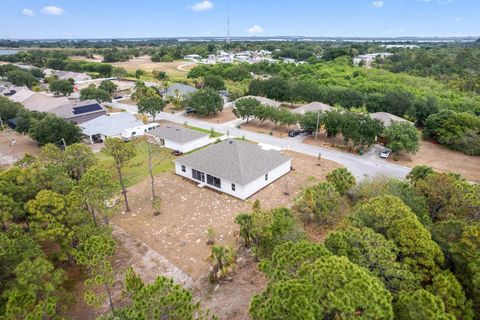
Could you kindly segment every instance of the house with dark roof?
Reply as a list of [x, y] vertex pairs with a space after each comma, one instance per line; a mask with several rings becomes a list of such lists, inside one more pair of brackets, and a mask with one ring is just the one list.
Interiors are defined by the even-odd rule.
[[65, 104], [53, 109], [47, 112], [57, 115], [59, 117], [63, 118], [76, 124], [80, 124], [94, 119], [107, 114], [105, 107], [100, 104], [95, 100], [87, 100], [83, 101]]
[[149, 138], [149, 141], [164, 147], [184, 153], [200, 148], [209, 144], [210, 142], [210, 138], [209, 134], [186, 128], [169, 124], [158, 126], [153, 130], [146, 133]]
[[231, 139], [218, 143], [185, 156], [179, 158], [174, 161], [176, 174], [196, 182], [201, 186], [205, 186], [228, 194], [243, 200], [248, 198], [260, 190], [289, 172], [291, 169], [291, 159], [280, 152], [276, 150], [270, 150], [264, 149], [258, 145], [250, 142]]

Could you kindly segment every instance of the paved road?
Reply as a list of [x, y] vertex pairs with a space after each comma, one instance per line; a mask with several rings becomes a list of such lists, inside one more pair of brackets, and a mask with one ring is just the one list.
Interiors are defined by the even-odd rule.
[[[165, 120], [181, 124], [186, 124], [208, 130], [212, 129], [217, 132], [228, 135], [232, 137], [245, 137], [245, 139], [271, 145], [316, 157], [320, 154], [322, 159], [327, 159], [341, 164], [348, 168], [359, 180], [370, 177], [381, 175], [399, 178], [403, 178], [408, 174], [411, 168], [390, 163], [378, 157], [377, 153], [375, 148], [370, 152], [362, 156], [306, 144], [295, 138], [280, 138], [240, 129], [223, 124], [216, 124], [185, 117], [182, 111], [175, 114], [161, 112], [156, 118], [156, 120]], [[112, 104], [125, 109], [129, 112], [134, 113], [138, 112], [137, 106], [117, 103]]]

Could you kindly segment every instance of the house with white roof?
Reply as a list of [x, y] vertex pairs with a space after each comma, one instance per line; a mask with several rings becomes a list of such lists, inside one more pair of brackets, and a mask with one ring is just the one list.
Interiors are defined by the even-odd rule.
[[170, 124], [166, 124], [158, 127], [153, 130], [146, 133], [150, 142], [157, 144], [163, 147], [184, 153], [200, 148], [209, 144], [210, 142], [210, 134], [204, 133], [191, 129]]
[[270, 149], [265, 149], [258, 145], [250, 142], [232, 139], [228, 139], [220, 143], [215, 144], [200, 150], [179, 158], [175, 160], [175, 172], [179, 175], [198, 183], [201, 188], [205, 186], [228, 194], [240, 199], [245, 200], [260, 190], [291, 171], [291, 158], [284, 155], [279, 151]]
[[84, 136], [88, 138], [89, 142], [92, 143], [100, 139], [104, 140], [108, 137], [113, 137], [122, 138], [122, 134], [126, 130], [131, 129], [136, 127], [140, 127], [144, 126], [143, 122], [139, 120], [133, 115], [126, 112], [119, 113], [110, 115], [104, 115], [83, 123], [79, 125], [81, 129]]

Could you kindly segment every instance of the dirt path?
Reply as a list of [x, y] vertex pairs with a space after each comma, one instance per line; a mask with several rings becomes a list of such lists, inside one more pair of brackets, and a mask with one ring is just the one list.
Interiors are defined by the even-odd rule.
[[192, 278], [187, 275], [168, 260], [150, 247], [145, 243], [131, 236], [122, 228], [116, 225], [112, 225], [113, 235], [118, 242], [128, 251], [130, 258], [136, 263], [133, 265], [135, 272], [141, 275], [144, 280], [149, 283], [155, 280], [156, 276], [163, 276], [171, 278], [177, 283], [186, 288], [191, 288], [193, 284]]

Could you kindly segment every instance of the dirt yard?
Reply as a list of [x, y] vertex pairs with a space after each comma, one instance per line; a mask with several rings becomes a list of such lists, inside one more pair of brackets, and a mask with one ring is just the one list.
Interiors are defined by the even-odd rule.
[[272, 135], [278, 137], [287, 137], [290, 130], [299, 130], [298, 126], [294, 125], [288, 127], [284, 126], [277, 125], [276, 128], [273, 123], [269, 121], [266, 121], [262, 123], [258, 120], [254, 119], [249, 121], [248, 123], [245, 122], [241, 124], [241, 129], [243, 129], [258, 133], [269, 134], [272, 132]]
[[0, 166], [9, 166], [22, 159], [25, 154], [37, 155], [40, 149], [35, 141], [34, 141], [26, 135], [20, 134], [10, 129], [5, 130], [0, 132]]
[[231, 108], [225, 108], [223, 111], [213, 115], [205, 116], [200, 116], [193, 114], [189, 114], [188, 117], [205, 121], [213, 123], [224, 123], [237, 119], [236, 115], [233, 113], [233, 109]]
[[130, 234], [146, 243], [169, 260], [194, 279], [198, 279], [207, 273], [209, 266], [208, 258], [209, 254], [209, 248], [206, 244], [208, 228], [214, 229], [218, 243], [229, 245], [234, 245], [237, 227], [234, 223], [235, 216], [242, 211], [248, 211], [255, 200], [259, 199], [263, 208], [271, 208], [284, 205], [289, 206], [296, 195], [307, 186], [322, 178], [330, 171], [338, 167], [336, 163], [325, 160], [318, 166], [315, 158], [291, 152], [285, 152], [294, 158], [293, 163], [294, 171], [286, 175], [265, 188], [246, 201], [242, 201], [225, 194], [205, 188], [198, 188], [195, 183], [170, 173], [159, 175], [156, 180], [156, 189], [161, 198], [162, 204], [162, 213], [158, 216], [153, 216], [151, 205], [148, 179], [130, 188], [129, 193], [132, 210], [131, 214], [121, 211], [114, 215], [111, 221], [124, 229]]
[[138, 68], [147, 72], [158, 71], [163, 71], [167, 73], [170, 77], [185, 77], [190, 69], [192, 69], [196, 64], [192, 62], [181, 61], [167, 62], [152, 62], [149, 56], [142, 56], [138, 57], [135, 57], [129, 61], [112, 63], [112, 65], [117, 67], [121, 67], [130, 72], [135, 72]]
[[402, 154], [399, 156], [397, 161], [390, 158], [389, 161], [399, 164], [411, 167], [422, 164], [430, 166], [436, 170], [442, 172], [452, 172], [460, 174], [469, 180], [476, 182], [480, 182], [480, 157], [476, 156], [471, 156], [455, 151], [449, 149], [441, 145], [432, 143], [431, 141], [422, 140], [420, 150], [416, 155]]
[[[162, 213], [158, 216], [154, 216], [150, 204], [149, 178], [129, 189], [129, 196], [132, 213], [123, 213], [123, 206], [111, 219], [114, 237], [117, 241], [117, 251], [113, 261], [116, 278], [112, 291], [114, 305], [120, 308], [125, 270], [131, 266], [148, 284], [160, 275], [171, 277], [178, 283], [192, 290], [195, 301], [201, 301], [202, 307], [208, 309], [220, 319], [239, 320], [247, 319], [249, 306], [252, 296], [266, 289], [267, 279], [258, 269], [258, 265], [249, 250], [239, 247], [238, 229], [234, 222], [234, 217], [240, 212], [250, 210], [253, 201], [260, 199], [263, 208], [271, 208], [284, 205], [290, 206], [294, 197], [306, 187], [325, 177], [328, 172], [341, 166], [333, 162], [324, 160], [319, 164], [315, 158], [289, 151], [284, 153], [293, 158], [292, 166], [294, 170], [262, 190], [246, 202], [205, 188], [199, 188], [192, 182], [170, 173], [164, 173], [157, 176], [156, 189], [162, 200]], [[208, 260], [210, 249], [206, 244], [208, 228], [214, 228], [217, 243], [229, 245], [237, 249], [235, 268], [229, 279], [217, 285], [210, 284], [207, 277], [210, 264]], [[76, 302], [69, 307], [63, 316], [73, 319], [92, 319], [108, 312], [107, 302], [96, 311], [83, 302], [83, 280], [85, 276], [80, 269], [67, 270], [70, 284], [70, 291], [74, 294]], [[289, 194], [284, 196], [286, 189]]]

